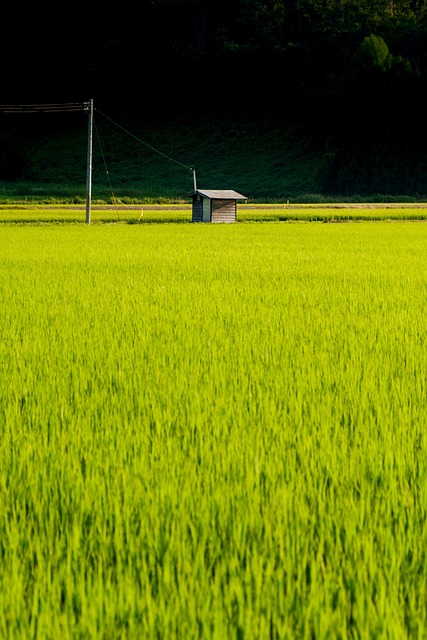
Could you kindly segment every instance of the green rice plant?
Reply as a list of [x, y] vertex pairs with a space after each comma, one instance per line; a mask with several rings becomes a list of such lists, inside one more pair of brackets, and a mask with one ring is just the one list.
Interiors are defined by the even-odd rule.
[[335, 222], [369, 221], [427, 220], [427, 207], [420, 205], [407, 206], [403, 205], [392, 206], [376, 205], [328, 205], [324, 206], [310, 205], [292, 205], [284, 204], [267, 207], [263, 206], [256, 206], [240, 207], [238, 217], [241, 222]]
[[[91, 207], [91, 224], [107, 224], [120, 223], [139, 224], [155, 222], [191, 222], [191, 207], [187, 206], [170, 204], [166, 207], [157, 205], [123, 205], [119, 203], [110, 205], [96, 204]], [[29, 224], [33, 225], [46, 224], [85, 224], [86, 218], [85, 205], [48, 205], [0, 205], [0, 224]]]
[[[363, 221], [395, 221], [404, 220], [419, 221], [427, 219], [427, 209], [425, 205], [419, 204], [410, 206], [406, 205], [346, 205], [340, 204], [324, 206], [312, 205], [269, 205], [265, 204], [259, 205], [238, 205], [237, 222], [340, 222]], [[177, 222], [191, 222], [191, 205], [187, 203], [169, 204], [158, 204], [152, 203], [138, 204], [117, 199], [108, 204], [94, 200], [91, 212], [91, 222], [95, 224], [100, 223], [116, 223]], [[0, 223], [31, 224], [60, 223], [85, 223], [85, 204], [77, 202], [73, 205], [41, 204], [0, 204]]]
[[0, 315], [0, 636], [7, 638], [424, 638], [427, 625], [427, 528], [426, 381], [427, 227], [422, 224], [371, 224], [100, 225], [0, 226], [0, 277], [2, 296]]

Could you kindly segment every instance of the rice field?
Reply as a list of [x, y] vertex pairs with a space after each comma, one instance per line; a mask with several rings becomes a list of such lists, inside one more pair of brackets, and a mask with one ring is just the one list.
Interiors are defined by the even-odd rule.
[[[339, 222], [362, 221], [427, 221], [427, 204], [423, 203], [403, 204], [344, 204], [328, 205], [282, 204], [278, 205], [254, 204], [238, 204], [237, 222]], [[186, 203], [162, 205], [145, 204], [133, 205], [94, 203], [91, 210], [91, 223], [99, 224], [187, 223], [191, 222], [191, 205]], [[85, 224], [85, 205], [31, 204], [0, 204], [0, 224]]]
[[105, 639], [126, 638], [227, 639], [427, 638], [427, 320], [427, 226], [422, 223], [201, 225], [0, 225], [0, 560], [0, 637], [7, 639]]

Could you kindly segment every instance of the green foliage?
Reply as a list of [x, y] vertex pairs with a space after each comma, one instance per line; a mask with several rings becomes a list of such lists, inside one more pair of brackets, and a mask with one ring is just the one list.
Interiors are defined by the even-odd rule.
[[[373, 197], [378, 193], [419, 198], [427, 194], [427, 169], [425, 158], [427, 127], [423, 109], [427, 74], [427, 41], [423, 7], [406, 2], [357, 2], [305, 1], [291, 4], [279, 1], [224, 2], [157, 0], [144, 5], [144, 30], [138, 20], [130, 26], [127, 3], [100, 3], [104, 33], [114, 26], [114, 36], [105, 43], [107, 66], [95, 69], [89, 79], [78, 75], [78, 82], [68, 82], [67, 93], [76, 85], [79, 93], [95, 93], [95, 105], [144, 141], [183, 164], [196, 167], [200, 186], [238, 189], [258, 201], [284, 201], [314, 192], [326, 197]], [[72, 124], [56, 117], [50, 125], [42, 118], [25, 120], [0, 117], [0, 137], [4, 143], [0, 152], [0, 181], [27, 183], [31, 191], [20, 195], [60, 198], [60, 184], [66, 198], [84, 197], [86, 150], [86, 121], [81, 114], [74, 114]], [[95, 113], [94, 198], [101, 201], [130, 198], [138, 200], [181, 199], [192, 189], [192, 173], [144, 147]], [[196, 100], [192, 82], [219, 83], [216, 98]], [[111, 91], [110, 77], [121, 77], [120, 90]], [[101, 141], [112, 189], [108, 180], [99, 142]], [[145, 89], [143, 101], [137, 88], [143, 83]]]
[[378, 71], [387, 71], [391, 65], [391, 56], [386, 44], [382, 38], [373, 34], [366, 36], [358, 49], [357, 56], [359, 62], [362, 67], [369, 70], [372, 69]]
[[427, 445], [425, 424], [426, 370], [426, 227], [421, 224], [364, 224], [174, 225], [12, 228], [0, 226], [0, 274], [3, 294], [0, 315], [0, 507], [0, 636], [11, 640], [41, 638], [218, 638], [423, 638], [427, 627], [426, 580]]

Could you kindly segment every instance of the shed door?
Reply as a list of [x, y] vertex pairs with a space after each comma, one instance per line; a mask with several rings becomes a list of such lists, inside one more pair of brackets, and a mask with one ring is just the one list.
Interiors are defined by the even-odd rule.
[[210, 222], [211, 220], [211, 200], [207, 198], [203, 198], [203, 222]]

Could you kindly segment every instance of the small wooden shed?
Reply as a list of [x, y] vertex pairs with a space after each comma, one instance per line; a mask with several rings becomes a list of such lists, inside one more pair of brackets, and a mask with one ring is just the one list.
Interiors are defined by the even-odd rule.
[[237, 204], [237, 200], [247, 200], [246, 197], [233, 190], [212, 190], [198, 189], [187, 196], [193, 200], [192, 209], [192, 222], [236, 222]]

